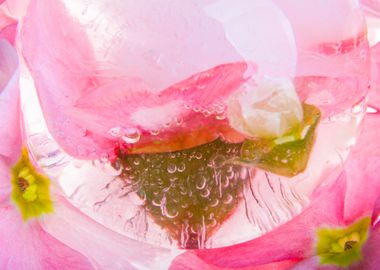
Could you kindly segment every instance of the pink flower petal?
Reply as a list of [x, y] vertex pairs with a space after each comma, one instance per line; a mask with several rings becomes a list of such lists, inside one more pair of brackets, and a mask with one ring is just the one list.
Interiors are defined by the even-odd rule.
[[60, 199], [60, 203], [55, 205], [55, 209], [54, 216], [44, 218], [41, 222], [44, 229], [52, 235], [67, 245], [87, 256], [96, 265], [97, 269], [107, 270], [110, 269], [121, 269], [125, 270], [132, 269], [166, 269], [174, 256], [178, 254], [168, 249], [155, 247], [143, 242], [130, 239], [107, 229], [82, 214], [67, 203]]
[[[202, 3], [198, 1], [170, 2], [165, 9], [157, 2], [147, 9], [145, 4], [134, 1], [115, 1], [111, 4], [103, 0], [81, 6], [80, 1], [76, 6], [64, 5], [58, 1], [31, 1], [21, 32], [23, 54], [35, 80], [50, 131], [63, 148], [72, 155], [83, 158], [93, 158], [112, 153], [119, 139], [111, 136], [110, 130], [120, 127], [128, 131], [140, 130], [144, 135], [180, 118], [184, 120], [183, 128], [161, 130], [160, 136], [171, 137], [165, 133], [189, 132], [196, 125], [212, 127], [215, 122], [203, 117], [202, 121], [195, 116], [202, 114], [186, 109], [185, 105], [197, 110], [212, 109], [212, 104], [221, 102], [246, 79], [255, 73], [253, 62], [257, 62], [259, 69], [266, 73], [293, 75], [296, 56], [295, 46], [290, 26], [285, 17], [271, 1], [255, 1], [240, 0], [242, 5], [235, 5], [234, 18], [226, 17], [224, 13], [218, 13], [218, 4]], [[237, 31], [241, 27], [249, 27], [254, 34], [241, 36]], [[266, 24], [277, 35], [268, 37], [261, 27]], [[108, 27], [102, 27], [93, 21], [94, 13]], [[264, 57], [271, 51], [271, 62]], [[186, 19], [177, 14], [187, 13]], [[195, 22], [188, 28], [188, 20]], [[223, 5], [230, 5], [224, 0]], [[74, 19], [69, 14], [79, 18]]]
[[0, 40], [2, 39], [6, 39], [7, 41], [13, 45], [14, 45], [16, 33], [17, 27], [17, 23], [13, 23], [11, 24], [6, 26], [2, 29], [0, 29]]
[[[347, 222], [351, 222], [361, 216], [372, 212], [376, 201], [380, 196], [380, 179], [377, 174], [380, 170], [380, 142], [378, 138], [378, 132], [380, 128], [380, 116], [379, 112], [374, 114], [367, 114], [363, 126], [362, 134], [361, 134], [355, 147], [352, 152], [350, 157], [345, 166], [348, 178], [347, 192], [345, 202], [345, 219]], [[380, 97], [380, 90], [374, 88], [370, 93], [369, 106], [375, 108], [379, 105]], [[377, 46], [372, 49], [374, 60], [380, 62], [380, 54], [376, 53], [380, 48]]]
[[81, 270], [94, 269], [88, 260], [84, 257], [58, 241], [41, 229], [38, 223], [32, 222], [25, 225], [17, 209], [8, 204], [2, 204], [0, 208], [0, 244], [1, 248], [0, 257], [0, 269], [9, 270], [37, 270], [46, 269], [67, 270], [76, 269]]
[[376, 0], [360, 0], [361, 4], [363, 5], [364, 9], [368, 11], [372, 14], [379, 16], [380, 16], [380, 2]]
[[[320, 265], [319, 258], [315, 256], [313, 256], [302, 261], [291, 269], [294, 270], [340, 270], [343, 268], [339, 267], [330, 265]], [[276, 270], [278, 269], [274, 269], [272, 270]]]
[[228, 268], [215, 266], [207, 263], [201, 259], [195, 254], [191, 252], [185, 252], [184, 254], [177, 257], [173, 262], [169, 270], [200, 270], [198, 269], [206, 270], [288, 270], [298, 262], [294, 260], [290, 260], [272, 263], [267, 264], [258, 266], [238, 267]]
[[18, 79], [19, 75], [18, 68], [18, 58], [14, 48], [5, 40], [0, 40], [0, 59], [2, 59], [0, 63], [0, 136], [1, 140], [0, 147], [0, 156], [7, 158], [11, 161], [16, 161], [21, 153], [20, 119], [19, 118], [19, 98]]
[[363, 215], [371, 213], [377, 199], [380, 195], [380, 180], [378, 176], [380, 169], [380, 143], [378, 137], [378, 132], [380, 128], [380, 119], [379, 115], [372, 115], [368, 114], [364, 122], [363, 131], [356, 146], [353, 151], [352, 155], [347, 162], [346, 169], [348, 180], [347, 190], [345, 202], [345, 218], [347, 222], [352, 221]]
[[15, 33], [17, 22], [6, 13], [5, 7], [6, 3], [4, 3], [4, 4], [0, 6], [0, 40], [2, 39], [6, 39], [12, 44], [14, 43]]
[[370, 234], [369, 238], [367, 242], [363, 248], [363, 258], [362, 262], [355, 266], [351, 267], [350, 266], [350, 270], [377, 270], [379, 269], [380, 261], [380, 226], [376, 226], [372, 232]]

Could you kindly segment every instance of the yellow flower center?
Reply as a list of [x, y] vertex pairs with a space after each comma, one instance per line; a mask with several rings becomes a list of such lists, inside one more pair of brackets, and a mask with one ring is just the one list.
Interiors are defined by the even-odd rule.
[[351, 250], [356, 244], [360, 242], [360, 233], [358, 232], [354, 232], [345, 237], [339, 238], [337, 242], [331, 244], [331, 251], [334, 252], [338, 253], [342, 253], [348, 250]]
[[24, 220], [34, 217], [37, 217], [45, 213], [49, 213], [53, 211], [53, 205], [50, 197], [50, 193], [49, 189], [50, 185], [50, 180], [46, 177], [36, 171], [36, 170], [30, 161], [27, 149], [24, 148], [20, 159], [16, 165], [12, 168], [12, 184], [13, 188], [12, 193], [12, 199], [19, 208]]
[[362, 257], [361, 250], [368, 237], [368, 231], [370, 224], [370, 218], [365, 218], [345, 228], [331, 229], [319, 229], [317, 232], [318, 239], [317, 248], [317, 253], [320, 258], [322, 264], [335, 265], [343, 267], [347, 267], [356, 262], [360, 261]]

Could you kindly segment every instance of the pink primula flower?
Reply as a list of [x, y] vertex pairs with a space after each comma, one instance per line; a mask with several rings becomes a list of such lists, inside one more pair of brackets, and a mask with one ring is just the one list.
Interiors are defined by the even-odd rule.
[[[0, 127], [0, 191], [0, 270], [24, 270], [84, 269], [155, 269], [166, 268], [174, 254], [168, 249], [159, 248], [124, 237], [103, 227], [79, 212], [60, 195], [60, 191], [53, 183], [44, 187], [39, 173], [34, 164], [25, 161], [28, 155], [25, 149], [22, 156], [22, 139], [20, 127], [20, 117], [18, 79], [19, 75], [17, 55], [13, 47], [5, 40], [0, 40]], [[47, 207], [42, 206], [46, 201], [46, 192], [51, 192], [53, 203]], [[21, 172], [17, 170], [18, 163], [28, 167], [29, 173]], [[27, 190], [37, 182], [37, 199], [33, 197], [33, 189]], [[15, 173], [19, 177], [15, 187], [14, 179]], [[19, 188], [23, 193], [15, 194], [15, 188]], [[39, 200], [38, 196], [43, 197], [37, 205], [32, 203]], [[31, 174], [34, 180], [30, 178]]]
[[12, 187], [11, 181], [12, 175], [12, 167], [21, 156], [21, 148], [22, 144], [19, 119], [18, 76], [18, 63], [16, 52], [6, 40], [0, 40], [0, 57], [1, 61], [0, 68], [0, 126], [2, 127], [0, 131], [0, 244], [1, 248], [0, 253], [0, 269], [72, 269], [92, 269], [88, 259], [63, 244], [55, 239], [43, 230], [37, 220], [30, 220], [25, 224], [19, 210], [14, 204], [11, 199]]

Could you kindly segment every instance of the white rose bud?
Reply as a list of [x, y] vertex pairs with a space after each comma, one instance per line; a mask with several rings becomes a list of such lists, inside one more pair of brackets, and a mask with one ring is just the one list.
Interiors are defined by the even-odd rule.
[[265, 138], [273, 138], [280, 137], [290, 131], [303, 120], [303, 108], [291, 79], [287, 78], [278, 78], [263, 77], [256, 79], [251, 79], [243, 84], [230, 98], [228, 102], [228, 108], [227, 115], [231, 127], [248, 137]]

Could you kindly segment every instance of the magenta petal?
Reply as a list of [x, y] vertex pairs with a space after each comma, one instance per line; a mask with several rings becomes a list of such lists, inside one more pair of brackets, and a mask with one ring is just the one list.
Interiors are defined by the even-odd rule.
[[[229, 267], [233, 268], [240, 267], [250, 267], [287, 260], [302, 260], [312, 254], [316, 228], [325, 225], [340, 225], [343, 215], [343, 206], [346, 182], [345, 176], [343, 174], [336, 182], [323, 188], [316, 192], [309, 206], [305, 211], [286, 224], [263, 236], [248, 242], [229, 247], [209, 250], [200, 250], [195, 253], [207, 263], [220, 267]], [[193, 262], [189, 260], [189, 266]]]
[[378, 176], [380, 169], [380, 143], [378, 138], [380, 127], [380, 119], [379, 115], [369, 115], [365, 119], [362, 133], [356, 146], [353, 151], [351, 156], [346, 165], [346, 170], [348, 179], [347, 192], [345, 202], [345, 218], [347, 222], [350, 222], [365, 214], [370, 214], [378, 197], [380, 196], [380, 179]]
[[369, 238], [367, 242], [363, 248], [363, 258], [362, 262], [357, 265], [350, 268], [350, 270], [378, 270], [380, 265], [380, 226], [376, 226], [372, 232], [370, 233]]
[[208, 264], [200, 258], [193, 252], [185, 252], [185, 253], [175, 258], [172, 263], [170, 270], [200, 270], [198, 269], [207, 270], [288, 270], [297, 263], [297, 261], [291, 260], [284, 261], [272, 263], [251, 267], [252, 266], [244, 267], [235, 267], [231, 268], [223, 267], [219, 267], [214, 265]]
[[13, 23], [11, 24], [6, 26], [2, 29], [0, 29], [0, 39], [5, 39], [10, 43], [13, 45], [14, 45], [15, 38], [17, 29], [17, 23]]
[[43, 269], [56, 270], [73, 270], [71, 269], [85, 270], [94, 269], [86, 258], [58, 241], [41, 229], [37, 223], [32, 222], [27, 224], [23, 222], [21, 216], [13, 206], [7, 204], [0, 206], [0, 244], [1, 248], [0, 257], [0, 269], [9, 270], [39, 270]]
[[[319, 258], [320, 257], [314, 256], [313, 256], [302, 261], [291, 269], [292, 270], [342, 270], [342, 268], [340, 267], [328, 265], [320, 265]], [[273, 269], [276, 270], [278, 269]]]
[[[371, 213], [376, 201], [380, 196], [380, 180], [379, 176], [380, 166], [380, 142], [379, 138], [380, 122], [380, 116], [378, 112], [374, 114], [367, 114], [364, 120], [363, 129], [356, 145], [352, 152], [350, 157], [345, 166], [348, 178], [347, 191], [345, 202], [345, 218], [347, 222], [352, 222], [362, 215]], [[369, 105], [374, 107], [379, 106], [380, 96], [380, 91], [377, 89], [370, 91]], [[377, 53], [373, 55], [376, 61], [380, 57]]]

